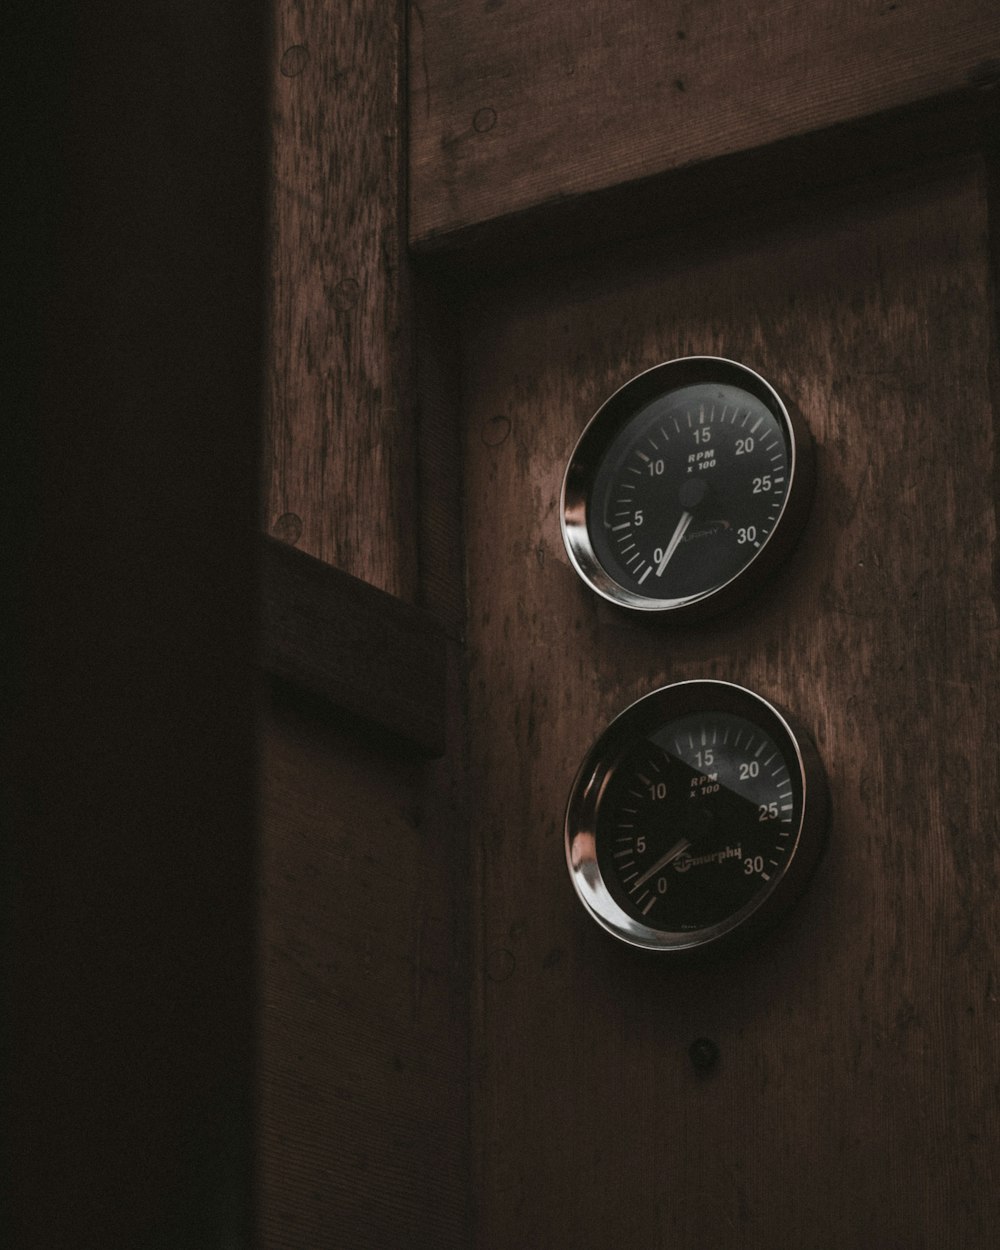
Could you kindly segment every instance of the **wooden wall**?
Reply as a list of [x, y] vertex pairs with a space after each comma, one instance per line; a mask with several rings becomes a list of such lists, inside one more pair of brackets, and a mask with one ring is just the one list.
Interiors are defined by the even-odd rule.
[[[420, 5], [411, 18], [411, 243], [459, 314], [467, 584], [468, 760], [464, 767], [472, 851], [472, 1104], [474, 1245], [513, 1246], [989, 1246], [995, 1236], [1000, 1135], [996, 1078], [997, 840], [995, 408], [996, 404], [993, 110], [1000, 25], [993, 5], [867, 5], [620, 6]], [[754, 953], [707, 969], [679, 971], [616, 946], [582, 914], [565, 875], [561, 823], [568, 786], [592, 738], [626, 703], [663, 682], [701, 676], [734, 679], [788, 704], [812, 726], [831, 777], [834, 813], [829, 854], [811, 892], [786, 927]], [[724, 620], [673, 630], [619, 614], [590, 595], [569, 567], [559, 536], [558, 490], [577, 433], [606, 396], [638, 370], [686, 352], [727, 354], [755, 366], [798, 400], [817, 440], [820, 485], [807, 538], [769, 593]], [[687, 1049], [698, 1036], [715, 1040], [722, 1058], [709, 1077], [694, 1070]]]
[[562, 204], [564, 219], [573, 199], [851, 122], [866, 122], [876, 115], [996, 81], [1000, 53], [995, 8], [984, 0], [956, 0], [945, 13], [935, 0], [822, 0], [806, 5], [767, 0], [652, 3], [648, 0], [585, 0], [571, 7], [520, 0], [471, 6], [456, 0], [430, 0], [414, 6], [411, 27], [411, 238], [419, 247], [446, 246], [465, 230], [551, 204]]
[[408, 1243], [417, 1228], [426, 1245], [465, 1246], [468, 1181], [466, 1125], [462, 1113], [467, 1095], [464, 1045], [468, 1007], [464, 974], [465, 914], [454, 902], [463, 882], [464, 852], [454, 845], [448, 821], [454, 821], [446, 779], [404, 747], [372, 741], [334, 725], [322, 714], [279, 701], [269, 714], [264, 761], [266, 785], [262, 866], [264, 977], [262, 998], [260, 1236], [267, 1247], [351, 1246], [375, 1249]]
[[268, 460], [265, 528], [276, 537], [411, 602], [418, 596], [418, 564], [414, 524], [416, 447], [408, 338], [403, 166], [405, 136], [401, 95], [406, 35], [398, 3], [323, 4], [312, 0], [282, 0], [274, 5], [270, 332], [268, 352]]
[[[444, 757], [433, 764], [373, 710], [346, 717], [325, 695], [279, 688], [265, 731], [260, 1225], [266, 1245], [606, 1246], [633, 1240], [658, 1247], [989, 1247], [996, 1233], [998, 1176], [996, 823], [995, 367], [995, 114], [1000, 18], [984, 0], [887, 4], [599, 5], [421, 3], [406, 10], [286, 2], [276, 9], [267, 530], [393, 595], [393, 618], [417, 604], [434, 611], [448, 657]], [[670, 679], [729, 677], [786, 703], [814, 729], [835, 801], [830, 852], [804, 904], [765, 946], [728, 963], [682, 972], [616, 947], [579, 910], [562, 864], [562, 809], [579, 760], [600, 728], [634, 697]], [[756, 367], [799, 401], [817, 441], [820, 485], [807, 537], [772, 589], [729, 618], [682, 630], [630, 619], [594, 600], [569, 568], [559, 537], [558, 490], [567, 455], [588, 416], [627, 377], [658, 361], [694, 351], [731, 355]], [[719, 1045], [718, 1069], [698, 1074], [687, 1053], [697, 1036]], [[356, 656], [332, 650], [335, 681], [349, 681]]]
[[[984, 169], [975, 161], [805, 204], [776, 220], [735, 222], [573, 262], [476, 292], [466, 311], [465, 385], [472, 819], [475, 862], [474, 1130], [479, 1244], [601, 1247], [624, 1241], [666, 1246], [988, 1246], [996, 1228], [1000, 1127], [994, 1062], [1000, 1026], [994, 983], [1000, 924], [995, 904], [997, 773], [993, 479], [981, 469], [995, 459]], [[697, 677], [732, 679], [785, 703], [811, 725], [830, 774], [834, 814], [827, 862], [796, 917], [761, 950], [709, 969], [680, 971], [616, 945], [583, 914], [565, 876], [560, 823], [569, 785], [592, 739], [620, 709], [658, 684]], [[567, 454], [587, 416], [628, 376], [665, 358], [699, 352], [745, 359], [799, 399], [817, 442], [820, 484], [806, 541], [768, 593], [719, 622], [673, 629], [623, 618], [590, 595], [568, 565], [558, 527], [558, 494]], [[720, 1068], [706, 1079], [689, 1062], [689, 1044], [706, 1036], [720, 1048]]]
[[456, 498], [435, 488], [447, 460], [456, 461], [444, 380], [425, 379], [425, 409], [418, 427], [405, 237], [404, 13], [401, 6], [368, 0], [349, 4], [287, 1], [274, 8], [270, 293], [265, 529], [294, 552], [270, 546], [267, 560], [265, 663], [276, 680], [262, 730], [261, 981], [257, 1215], [260, 1243], [269, 1247], [389, 1247], [413, 1242], [458, 1250], [468, 1245], [467, 857], [460, 787], [441, 751], [460, 752], [459, 585], [451, 575], [457, 559]]

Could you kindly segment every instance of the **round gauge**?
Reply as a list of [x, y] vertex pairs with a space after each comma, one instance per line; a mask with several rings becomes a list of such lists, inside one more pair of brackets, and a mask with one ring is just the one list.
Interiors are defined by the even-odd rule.
[[711, 357], [690, 357], [663, 363], [635, 377], [609, 398], [585, 428], [566, 469], [561, 500], [561, 529], [570, 560], [586, 584], [605, 598], [630, 609], [670, 613], [673, 620], [704, 616], [737, 603], [788, 554], [803, 527], [811, 501], [814, 476], [812, 443], [801, 416], [763, 377], [737, 362]]
[[776, 921], [803, 891], [825, 843], [828, 803], [824, 770], [809, 736], [785, 713], [752, 691], [723, 681], [690, 681], [660, 688], [630, 706], [601, 734], [584, 761], [572, 788], [566, 813], [565, 844], [570, 877], [586, 910], [601, 926], [626, 943], [655, 950], [676, 952], [723, 948], [757, 935]]

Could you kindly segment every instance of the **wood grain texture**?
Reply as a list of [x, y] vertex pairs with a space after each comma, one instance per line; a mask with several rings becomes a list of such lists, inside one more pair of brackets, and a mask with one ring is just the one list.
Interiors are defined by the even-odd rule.
[[[423, 387], [430, 407], [418, 414], [411, 387], [413, 335], [403, 219], [401, 72], [404, 47], [401, 4], [283, 0], [276, 8], [268, 528], [273, 536], [300, 548], [269, 546], [266, 663], [270, 671], [353, 714], [350, 725], [288, 698], [280, 685], [265, 731], [262, 873], [263, 976], [260, 1008], [259, 1213], [263, 1245], [290, 1250], [418, 1244], [461, 1250], [469, 1245], [467, 878], [460, 774], [451, 762], [418, 763], [411, 748], [439, 754], [446, 740], [461, 755], [461, 668], [456, 645], [417, 600], [443, 614], [452, 639], [461, 631], [460, 548], [455, 521], [453, 410], [443, 380]], [[396, 740], [357, 731], [363, 721], [389, 730]]]
[[1000, 13], [990, 0], [961, 0], [944, 7], [935, 0], [798, 3], [793, 0], [757, 0], [737, 5], [721, 0], [702, 3], [586, 0], [572, 7], [518, 0], [472, 7], [457, 0], [424, 0], [411, 6], [410, 97], [411, 155], [411, 240], [419, 246], [487, 221], [869, 116], [995, 79], [1000, 58]]
[[274, 539], [265, 539], [263, 570], [264, 629], [263, 664], [267, 672], [350, 717], [386, 731], [428, 755], [442, 755], [445, 743], [446, 699], [446, 644], [443, 626], [429, 614]]
[[450, 802], [446, 772], [371, 747], [278, 703], [268, 718], [265, 735], [266, 796], [262, 863], [263, 917], [259, 1155], [261, 1244], [279, 1250], [343, 1247], [372, 1250], [414, 1244], [462, 1250], [468, 1246], [468, 1190], [466, 913], [459, 890], [466, 870], [462, 831]]
[[415, 600], [418, 570], [413, 510], [416, 475], [407, 345], [402, 326], [406, 304], [405, 237], [402, 214], [402, 110], [399, 87], [404, 52], [399, 7], [370, 0], [331, 4], [313, 0], [284, 0], [275, 7], [272, 185], [271, 316], [270, 324], [267, 531], [305, 551], [410, 602]]
[[934, 162], [979, 153], [997, 130], [998, 91], [997, 86], [957, 92], [811, 132], [629, 182], [604, 187], [565, 199], [544, 201], [513, 215], [485, 220], [413, 244], [421, 266], [431, 268], [444, 289], [465, 290], [543, 264], [632, 241], [684, 231], [691, 222], [726, 221], [737, 203], [745, 214], [761, 213], [777, 202], [789, 202], [828, 193], [865, 177], [898, 175]]
[[[997, 812], [1000, 806], [994, 496], [995, 424], [989, 389], [991, 316], [983, 171], [968, 163], [753, 221], [746, 218], [546, 271], [480, 293], [464, 311], [469, 618], [470, 786], [475, 872], [473, 1095], [478, 1246], [556, 1245], [588, 1250], [626, 1244], [748, 1250], [812, 1245], [846, 1250], [992, 1247], [1000, 1214], [1000, 1095], [995, 1064], [1000, 1031]], [[734, 679], [784, 703], [811, 726], [830, 775], [834, 811], [829, 853], [805, 901], [767, 944], [733, 962], [680, 971], [616, 945], [582, 913], [565, 874], [561, 827], [567, 791], [582, 756], [605, 723], [638, 695], [668, 681], [699, 677]], [[569, 567], [560, 539], [557, 501], [565, 459], [588, 416], [627, 377], [660, 360], [688, 353], [726, 354], [755, 366], [798, 400], [817, 441], [820, 485], [806, 539], [768, 591], [729, 618], [683, 630], [626, 618], [592, 596]], [[722, 1054], [717, 1071], [699, 1077], [686, 1052], [696, 1037], [713, 1038]]]

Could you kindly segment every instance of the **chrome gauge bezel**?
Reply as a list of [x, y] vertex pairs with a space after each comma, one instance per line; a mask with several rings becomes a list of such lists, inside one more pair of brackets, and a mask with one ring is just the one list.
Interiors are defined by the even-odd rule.
[[[679, 622], [703, 617], [725, 610], [746, 597], [788, 556], [803, 529], [811, 504], [815, 479], [815, 460], [811, 436], [801, 415], [793, 403], [753, 369], [732, 359], [710, 356], [689, 356], [666, 361], [642, 372], [624, 384], [598, 410], [583, 431], [568, 462], [561, 489], [560, 522], [563, 541], [572, 566], [587, 585], [601, 597], [621, 607]], [[727, 384], [743, 389], [761, 401], [777, 420], [787, 447], [788, 483], [785, 498], [771, 532], [733, 577], [678, 600], [647, 596], [622, 585], [603, 564], [590, 537], [590, 516], [595, 479], [616, 436], [646, 405], [660, 397], [695, 383]]]
[[[725, 949], [748, 943], [777, 922], [804, 891], [825, 847], [829, 805], [828, 788], [824, 768], [809, 734], [793, 717], [760, 695], [744, 687], [718, 680], [693, 680], [661, 687], [636, 701], [619, 714], [599, 736], [584, 759], [571, 788], [565, 816], [565, 854], [568, 871], [577, 896], [591, 918], [614, 937], [631, 946], [672, 955]], [[702, 929], [673, 932], [644, 923], [627, 913], [614, 898], [600, 870], [598, 841], [601, 804], [619, 762], [634, 743], [691, 712], [730, 713], [748, 719], [781, 744], [785, 758], [797, 768], [796, 791], [802, 796], [786, 858], [767, 886], [725, 920]]]

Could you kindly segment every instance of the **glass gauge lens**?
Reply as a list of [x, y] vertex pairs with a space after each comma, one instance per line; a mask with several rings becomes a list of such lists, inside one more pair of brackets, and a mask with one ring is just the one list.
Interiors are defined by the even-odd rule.
[[801, 782], [793, 758], [790, 762], [768, 732], [742, 717], [708, 711], [681, 717], [639, 741], [615, 769], [598, 813], [598, 862], [609, 891], [622, 908], [635, 917], [679, 933], [720, 925], [766, 890], [793, 845], [793, 816], [801, 800]]
[[821, 766], [810, 741], [774, 706], [745, 689], [722, 682], [688, 682], [658, 690], [625, 711], [598, 740], [581, 769], [567, 811], [567, 857], [577, 893], [594, 918], [628, 943], [684, 951], [748, 935], [776, 919], [803, 887], [822, 847], [826, 812], [826, 789]]
[[567, 469], [563, 492], [562, 533], [574, 567], [595, 591], [623, 606], [682, 615], [705, 615], [743, 597], [790, 549], [804, 522], [811, 493], [811, 445], [801, 420], [765, 380], [744, 366], [717, 358], [695, 357], [664, 363], [632, 380], [604, 405], [584, 432]]
[[679, 388], [645, 407], [614, 437], [594, 477], [587, 529], [600, 561], [621, 585], [652, 598], [676, 603], [731, 581], [764, 544], [774, 528], [787, 495], [790, 476], [790, 449], [785, 431], [771, 410], [749, 392], [732, 386], [704, 384]]

